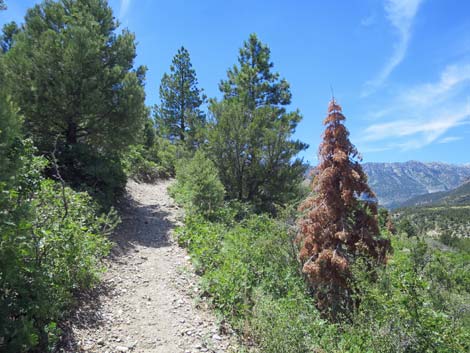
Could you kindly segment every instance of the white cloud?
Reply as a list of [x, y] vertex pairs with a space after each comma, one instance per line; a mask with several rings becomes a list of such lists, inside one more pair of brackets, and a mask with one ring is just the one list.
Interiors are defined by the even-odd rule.
[[461, 89], [470, 87], [470, 64], [461, 64], [446, 66], [437, 81], [433, 83], [421, 84], [410, 88], [399, 95], [387, 106], [381, 110], [381, 119], [389, 118], [387, 122], [374, 123], [366, 128], [360, 140], [366, 144], [366, 148], [373, 151], [377, 146], [373, 145], [380, 140], [382, 145], [401, 150], [417, 149], [432, 143], [447, 143], [457, 141], [455, 137], [440, 138], [449, 130], [459, 126], [470, 124], [470, 104], [467, 91]]
[[447, 94], [456, 88], [460, 84], [470, 81], [470, 64], [463, 65], [448, 65], [440, 75], [440, 80], [436, 83], [418, 86], [406, 93], [406, 97], [411, 103], [422, 104], [429, 104], [429, 102], [435, 102], [435, 100], [442, 100], [446, 98]]
[[[364, 134], [361, 140], [365, 142], [375, 142], [385, 140], [393, 140], [393, 143], [387, 146], [404, 150], [418, 149], [434, 142], [449, 130], [456, 127], [469, 124], [470, 122], [470, 106], [468, 105], [459, 110], [455, 110], [451, 113], [443, 111], [428, 120], [420, 119], [412, 119], [400, 120], [371, 125], [365, 129]], [[447, 139], [446, 143], [454, 140]]]
[[131, 0], [120, 0], [120, 7], [119, 14], [119, 18], [122, 19], [126, 16], [130, 6]]
[[385, 0], [385, 10], [387, 18], [390, 23], [398, 33], [399, 38], [397, 43], [395, 43], [393, 53], [375, 78], [366, 82], [362, 95], [366, 96], [372, 93], [385, 82], [394, 69], [402, 62], [406, 54], [411, 36], [411, 30], [414, 18], [415, 17], [419, 7], [423, 0]]
[[446, 137], [439, 140], [438, 143], [443, 144], [449, 143], [461, 140], [464, 138], [460, 136], [448, 136], [450, 137]]

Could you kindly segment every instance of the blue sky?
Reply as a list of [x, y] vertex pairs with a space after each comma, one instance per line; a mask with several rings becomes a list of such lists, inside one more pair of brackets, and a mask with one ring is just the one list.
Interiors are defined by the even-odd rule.
[[[341, 1], [211, 0], [179, 0], [165, 1], [143, 0], [109, 0], [116, 16], [124, 26], [136, 33], [138, 44], [137, 64], [144, 64], [149, 68], [146, 88], [148, 105], [158, 103], [158, 87], [163, 73], [168, 70], [172, 57], [182, 44], [189, 50], [201, 86], [209, 97], [219, 97], [218, 83], [226, 74], [226, 70], [236, 62], [239, 47], [253, 31], [270, 47], [275, 69], [290, 82], [293, 95], [292, 109], [298, 108], [304, 117], [296, 132], [296, 137], [310, 144], [310, 149], [301, 155], [314, 164], [323, 128], [322, 123], [333, 86], [335, 96], [343, 108], [353, 143], [357, 146], [365, 161], [382, 161], [387, 162], [412, 160], [470, 163], [470, 2], [458, 0], [346, 0]], [[11, 20], [21, 21], [26, 9], [39, 0], [5, 0], [10, 9], [0, 14], [0, 25]]]

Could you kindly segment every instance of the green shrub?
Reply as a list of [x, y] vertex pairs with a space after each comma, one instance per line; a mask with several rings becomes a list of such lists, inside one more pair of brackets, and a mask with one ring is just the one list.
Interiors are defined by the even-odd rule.
[[74, 292], [91, 286], [96, 283], [98, 273], [101, 271], [100, 259], [107, 254], [110, 245], [105, 236], [116, 225], [117, 217], [113, 211], [109, 214], [97, 217], [98, 207], [86, 193], [78, 193], [51, 180], [43, 179], [41, 175], [46, 162], [41, 158], [30, 157], [34, 154], [27, 142], [19, 161], [21, 166], [14, 178], [0, 184], [0, 350], [7, 352], [25, 352], [33, 348], [45, 351], [53, 346], [59, 334], [56, 323], [65, 313], [68, 305], [72, 302]]
[[160, 176], [160, 169], [158, 165], [155, 161], [151, 160], [146, 156], [150, 153], [144, 149], [144, 146], [140, 145], [132, 146], [126, 156], [125, 162], [126, 168], [126, 172], [129, 177], [137, 181], [142, 182], [146, 182], [150, 183], [156, 181]]
[[298, 270], [298, 265], [291, 244], [291, 240], [284, 225], [266, 216], [253, 216], [249, 217], [238, 224], [225, 225], [220, 223], [212, 223], [200, 217], [189, 216], [186, 221], [186, 226], [178, 229], [179, 241], [188, 247], [199, 272], [203, 274], [202, 284], [207, 293], [211, 295], [213, 302], [224, 314], [239, 318], [245, 317], [252, 308], [254, 303], [254, 290], [259, 287], [266, 293], [277, 299], [290, 293], [292, 288], [303, 287], [303, 282]]
[[192, 255], [193, 263], [197, 272], [201, 274], [218, 266], [220, 249], [226, 229], [223, 224], [216, 223], [212, 223], [206, 220], [201, 216], [192, 215], [186, 218], [186, 225], [177, 229], [178, 241], [180, 245], [187, 247]]
[[417, 235], [417, 231], [415, 226], [411, 223], [409, 219], [405, 218], [404, 217], [398, 224], [398, 231], [400, 234], [404, 234], [411, 238], [411, 237], [415, 237]]
[[176, 182], [170, 190], [172, 195], [178, 203], [185, 205], [188, 211], [203, 215], [207, 217], [213, 216], [223, 204], [224, 192], [223, 186], [218, 177], [217, 170], [212, 162], [206, 157], [202, 151], [198, 150], [192, 159], [181, 159], [177, 165], [176, 178]]
[[[73, 189], [87, 192], [94, 197], [105, 210], [109, 210], [116, 200], [124, 191], [127, 180], [121, 155], [116, 153], [103, 153], [85, 144], [78, 143], [73, 146], [69, 147], [63, 145], [57, 146], [56, 156], [59, 162], [59, 166], [61, 175]], [[56, 171], [52, 166], [48, 170], [49, 176], [55, 177]]]
[[321, 317], [311, 297], [304, 292], [304, 285], [291, 288], [290, 293], [286, 296], [276, 299], [271, 296], [259, 291], [255, 293], [255, 304], [250, 322], [252, 331], [262, 353], [294, 353], [347, 352], [338, 348], [338, 336], [343, 333], [338, 326], [329, 323]]
[[463, 284], [470, 278], [467, 271], [462, 271], [462, 266], [468, 267], [462, 259], [455, 261], [440, 251], [429, 248], [424, 241], [416, 238], [394, 239], [395, 253], [386, 267], [373, 275], [373, 282], [364, 268], [356, 273], [356, 278], [359, 288], [357, 294], [361, 304], [351, 324], [347, 325], [345, 334], [341, 337], [342, 349], [346, 351], [385, 352], [465, 352], [469, 349], [469, 327], [463, 320], [466, 307], [461, 307], [455, 299], [456, 295], [469, 300], [468, 291]]
[[161, 138], [157, 138], [156, 145], [156, 153], [157, 159], [157, 163], [160, 167], [160, 172], [162, 177], [170, 177], [174, 176], [176, 172], [176, 168], [177, 160], [186, 156], [186, 153], [182, 147], [177, 146], [173, 144], [168, 140], [160, 137]]
[[203, 294], [209, 296], [215, 307], [238, 329], [255, 339], [261, 352], [272, 353], [322, 352], [388, 352], [467, 352], [469, 348], [470, 254], [462, 252], [444, 252], [429, 247], [417, 237], [408, 238], [406, 234], [393, 238], [394, 252], [386, 266], [370, 272], [366, 263], [358, 262], [354, 268], [354, 276], [357, 307], [348, 320], [333, 324], [322, 319], [311, 296], [306, 290], [288, 231], [284, 223], [265, 216], [244, 214], [245, 219], [234, 219], [243, 212], [226, 204], [216, 223], [200, 216], [188, 215], [185, 226], [178, 229], [180, 244], [187, 246], [198, 271], [201, 275], [201, 286]]
[[151, 139], [147, 142], [153, 145], [137, 145], [131, 146], [124, 159], [125, 168], [127, 176], [137, 181], [150, 183], [155, 181], [160, 178], [168, 178], [175, 175], [175, 166], [177, 159], [186, 154], [180, 147], [172, 144], [167, 140], [159, 137], [156, 141]]

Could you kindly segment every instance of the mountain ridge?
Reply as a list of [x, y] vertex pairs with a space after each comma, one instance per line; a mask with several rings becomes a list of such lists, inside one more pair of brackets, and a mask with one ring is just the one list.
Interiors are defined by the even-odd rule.
[[427, 194], [416, 196], [408, 200], [401, 205], [401, 207], [409, 207], [432, 206], [459, 206], [470, 205], [470, 179], [463, 183], [463, 184], [456, 188], [451, 190]]
[[444, 192], [452, 190], [458, 187], [470, 179], [470, 165], [460, 164], [452, 164], [444, 162], [423, 162], [412, 160], [405, 162], [370, 162], [362, 164], [364, 170], [368, 176], [369, 180], [369, 184], [376, 194], [380, 204], [386, 207], [391, 208], [399, 207], [414, 197], [439, 192]]

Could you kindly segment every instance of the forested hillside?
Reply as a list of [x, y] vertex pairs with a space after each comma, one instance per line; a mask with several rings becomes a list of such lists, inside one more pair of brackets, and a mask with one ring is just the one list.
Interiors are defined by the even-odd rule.
[[462, 239], [457, 241], [462, 243], [466, 242], [465, 238], [470, 237], [470, 183], [468, 182], [455, 189], [450, 191], [433, 193], [415, 197], [406, 202], [403, 206], [394, 211], [397, 217], [403, 220], [405, 219], [413, 223], [417, 229], [428, 234], [430, 237], [439, 238], [443, 241], [452, 243], [456, 239]]
[[[147, 67], [136, 65], [138, 39], [128, 28], [123, 30], [106, 0], [43, 0], [28, 10], [22, 23], [7, 23], [1, 32], [0, 75], [0, 351], [9, 353], [34, 352], [254, 352], [277, 353], [341, 352], [470, 352], [470, 251], [466, 232], [449, 222], [440, 236], [429, 237], [428, 214], [391, 214], [377, 204], [374, 189], [387, 206], [419, 193], [455, 188], [468, 176], [466, 167], [456, 168], [443, 164], [363, 165], [359, 152], [350, 139], [346, 117], [336, 98], [332, 96], [325, 116], [314, 117], [323, 128], [316, 172], [308, 186], [304, 182], [307, 166], [299, 155], [309, 147], [295, 135], [303, 115], [293, 104], [293, 91], [272, 60], [270, 47], [254, 33], [241, 42], [237, 56], [218, 84], [219, 96], [209, 98], [201, 85], [188, 48], [179, 45], [158, 87], [159, 102], [152, 106], [146, 105], [146, 84]], [[447, 210], [458, 205], [458, 219], [469, 219], [461, 196], [468, 184], [439, 199]], [[0, 11], [10, 11], [0, 0]]]

